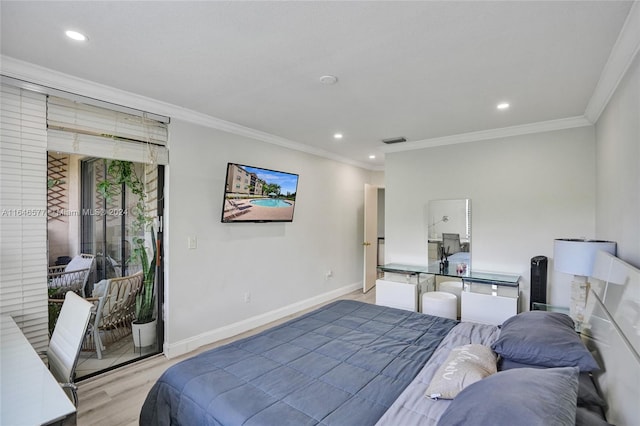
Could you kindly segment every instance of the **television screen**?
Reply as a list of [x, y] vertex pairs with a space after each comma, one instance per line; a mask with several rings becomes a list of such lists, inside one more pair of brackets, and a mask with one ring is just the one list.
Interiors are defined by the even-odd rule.
[[228, 163], [227, 168], [224, 199], [221, 221], [225, 223], [238, 222], [291, 222], [293, 218], [297, 188], [298, 178], [297, 174], [288, 173], [233, 163]]

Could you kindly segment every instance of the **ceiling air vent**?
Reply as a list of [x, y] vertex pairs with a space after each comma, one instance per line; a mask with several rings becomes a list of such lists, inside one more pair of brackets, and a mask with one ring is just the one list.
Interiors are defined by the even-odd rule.
[[383, 139], [382, 142], [386, 144], [393, 144], [398, 143], [405, 142], [408, 140], [404, 137], [394, 137], [396, 138]]

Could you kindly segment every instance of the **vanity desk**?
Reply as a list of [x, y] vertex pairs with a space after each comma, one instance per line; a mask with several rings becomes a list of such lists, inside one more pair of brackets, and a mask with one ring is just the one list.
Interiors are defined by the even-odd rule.
[[426, 266], [392, 263], [379, 266], [378, 270], [385, 275], [376, 281], [376, 304], [418, 311], [422, 292], [435, 290], [435, 276], [450, 277], [463, 281], [463, 290], [461, 294], [461, 320], [498, 325], [508, 318], [518, 313], [519, 291], [519, 275], [488, 272], [467, 269], [462, 273], [457, 273], [455, 263], [442, 271], [438, 262], [433, 262]]
[[420, 266], [391, 263], [378, 266], [378, 271], [382, 273], [382, 276], [376, 280], [376, 304], [391, 307], [413, 311], [420, 311], [420, 297], [422, 293], [435, 290], [435, 280], [433, 275], [426, 273], [425, 268]]

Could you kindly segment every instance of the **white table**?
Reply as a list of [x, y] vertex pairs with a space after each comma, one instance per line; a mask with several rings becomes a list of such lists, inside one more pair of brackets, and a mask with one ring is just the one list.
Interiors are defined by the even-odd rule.
[[3, 315], [1, 319], [0, 342], [0, 425], [39, 425], [59, 421], [69, 417], [75, 418], [76, 408], [45, 365], [11, 317]]

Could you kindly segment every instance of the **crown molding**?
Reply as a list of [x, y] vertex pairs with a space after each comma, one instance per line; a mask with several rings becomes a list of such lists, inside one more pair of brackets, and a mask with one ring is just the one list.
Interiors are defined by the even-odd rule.
[[634, 59], [640, 50], [640, 2], [635, 1], [632, 6], [626, 20], [614, 45], [590, 100], [585, 111], [585, 117], [592, 123], [596, 123]]
[[567, 129], [592, 125], [592, 123], [583, 116], [567, 118], [515, 126], [466, 133], [398, 144], [383, 148], [383, 152], [398, 152], [442, 146], [509, 137], [531, 134]]
[[110, 103], [128, 108], [137, 109], [207, 127], [313, 155], [365, 169], [374, 171], [383, 169], [366, 163], [355, 161], [324, 150], [214, 117], [182, 107], [76, 77], [10, 57], [0, 54], [0, 74], [25, 82], [25, 89], [29, 84], [42, 86], [40, 91], [47, 88]]

